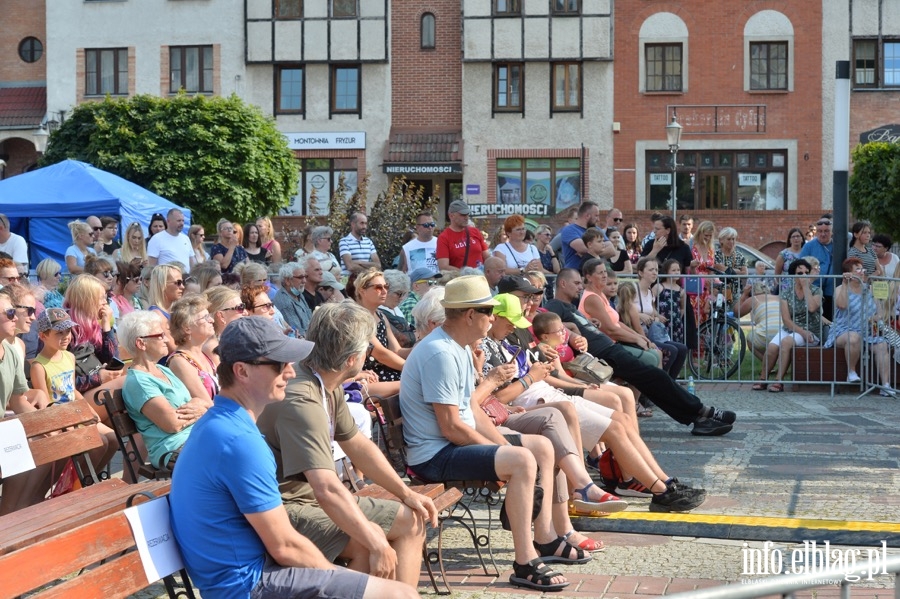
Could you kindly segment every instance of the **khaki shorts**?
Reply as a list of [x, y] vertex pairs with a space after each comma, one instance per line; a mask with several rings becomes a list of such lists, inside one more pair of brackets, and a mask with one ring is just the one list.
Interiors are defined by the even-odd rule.
[[[285, 507], [291, 522], [295, 529], [306, 537], [318, 547], [329, 561], [333, 561], [338, 558], [350, 541], [350, 536], [340, 529], [318, 505], [285, 503]], [[359, 508], [368, 520], [378, 525], [387, 533], [391, 528], [399, 510], [400, 503], [396, 501], [378, 499], [366, 497], [356, 497]]]

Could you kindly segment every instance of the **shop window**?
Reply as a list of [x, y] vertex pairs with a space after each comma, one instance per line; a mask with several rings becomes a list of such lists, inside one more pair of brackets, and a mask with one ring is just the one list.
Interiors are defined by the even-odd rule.
[[496, 196], [498, 204], [527, 206], [533, 209], [523, 209], [523, 214], [540, 216], [555, 214], [581, 202], [581, 177], [580, 160], [576, 158], [547, 158], [503, 159], [497, 158], [496, 163]]
[[298, 161], [300, 167], [297, 194], [293, 196], [289, 205], [280, 214], [288, 216], [315, 215], [329, 215], [329, 200], [339, 186], [342, 174], [346, 190], [345, 194], [348, 199], [356, 192], [358, 184], [357, 159], [335, 159], [323, 158], [321, 159], [303, 159]]

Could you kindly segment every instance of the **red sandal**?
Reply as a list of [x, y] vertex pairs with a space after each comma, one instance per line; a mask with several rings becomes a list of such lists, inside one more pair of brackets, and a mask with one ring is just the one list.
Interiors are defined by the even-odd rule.
[[[592, 552], [604, 551], [606, 547], [602, 540], [585, 537], [585, 539], [579, 543], [569, 542], [572, 544], [584, 550]], [[574, 529], [564, 535], [564, 538], [568, 541], [569, 537], [576, 532]]]

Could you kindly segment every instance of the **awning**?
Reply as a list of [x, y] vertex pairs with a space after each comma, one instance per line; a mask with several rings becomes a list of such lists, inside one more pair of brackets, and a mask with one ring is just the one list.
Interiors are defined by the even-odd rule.
[[34, 86], [30, 87], [0, 87], [0, 128], [8, 129], [31, 128], [38, 128], [46, 113], [46, 86]]
[[383, 169], [385, 173], [411, 175], [430, 174], [434, 175], [462, 173], [462, 140], [460, 131], [392, 131], [385, 151]]

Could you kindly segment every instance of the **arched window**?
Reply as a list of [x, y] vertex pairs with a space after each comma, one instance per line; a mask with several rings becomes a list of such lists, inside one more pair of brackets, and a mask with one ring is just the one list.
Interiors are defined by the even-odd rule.
[[421, 49], [431, 49], [435, 48], [435, 16], [431, 13], [424, 13], [421, 18]]

